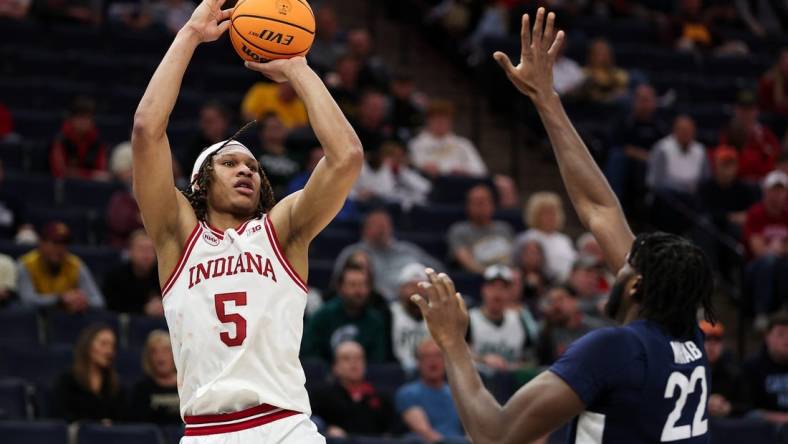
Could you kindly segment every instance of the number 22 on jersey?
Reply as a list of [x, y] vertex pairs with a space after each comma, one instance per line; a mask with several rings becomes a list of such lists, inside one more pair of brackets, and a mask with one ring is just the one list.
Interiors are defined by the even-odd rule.
[[[678, 396], [674, 408], [668, 416], [662, 431], [661, 442], [672, 442], [702, 435], [708, 432], [708, 420], [703, 418], [706, 409], [708, 392], [705, 367], [696, 366], [689, 379], [680, 372], [673, 372], [668, 379], [664, 395], [665, 399], [672, 399], [678, 389]], [[698, 382], [700, 382], [701, 392], [700, 400], [696, 408], [692, 424], [676, 425], [681, 417], [689, 394], [695, 391]]]

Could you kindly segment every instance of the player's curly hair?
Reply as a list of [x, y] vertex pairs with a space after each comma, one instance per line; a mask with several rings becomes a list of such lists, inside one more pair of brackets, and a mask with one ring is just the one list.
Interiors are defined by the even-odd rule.
[[[209, 155], [202, 164], [197, 175], [191, 182], [189, 187], [185, 190], [181, 191], [191, 205], [198, 220], [203, 221], [207, 221], [207, 201], [208, 191], [213, 179], [213, 158], [225, 145], [234, 140], [248, 128], [256, 124], [255, 120], [246, 125], [224, 143], [224, 145]], [[261, 177], [260, 198], [254, 217], [260, 218], [272, 208], [276, 203], [274, 198], [273, 189], [267, 176], [261, 166], [258, 171]]]
[[698, 323], [697, 315], [698, 309], [702, 308], [707, 321], [715, 323], [715, 316], [712, 304], [712, 297], [714, 285], [712, 270], [708, 259], [701, 249], [687, 240], [675, 235], [658, 232], [639, 235], [633, 245], [629, 258], [629, 263], [641, 276], [639, 301], [641, 305], [641, 316], [662, 325], [674, 338], [686, 338], [691, 337]]

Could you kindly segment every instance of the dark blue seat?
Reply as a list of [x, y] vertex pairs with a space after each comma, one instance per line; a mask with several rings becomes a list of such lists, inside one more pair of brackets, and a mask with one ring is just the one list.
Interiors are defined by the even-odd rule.
[[357, 232], [351, 232], [342, 230], [326, 229], [315, 238], [310, 245], [310, 258], [321, 259], [332, 259], [337, 257], [342, 250], [347, 246], [358, 242], [358, 236]]
[[333, 269], [333, 260], [310, 260], [309, 267], [308, 285], [324, 291], [329, 289], [330, 282]]
[[383, 363], [379, 364], [367, 364], [366, 378], [373, 386], [382, 391], [389, 393], [393, 393], [402, 385], [406, 382], [406, 375], [401, 366], [397, 363]]
[[6, 240], [0, 240], [0, 253], [8, 255], [15, 259], [24, 254], [35, 248], [35, 245], [25, 244], [18, 244], [12, 241]]
[[70, 207], [89, 207], [97, 210], [102, 213], [108, 204], [113, 193], [124, 186], [122, 184], [114, 182], [109, 183], [86, 180], [70, 179], [63, 180], [63, 205]]
[[73, 352], [71, 346], [30, 347], [8, 346], [0, 346], [0, 377], [22, 378], [37, 385], [44, 384], [50, 384], [63, 372], [71, 367], [73, 363]]
[[130, 315], [127, 333], [129, 347], [142, 347], [144, 346], [148, 336], [153, 330], [161, 330], [168, 331], [168, 327], [165, 319], [153, 318], [145, 316], [135, 315]]
[[439, 204], [446, 204], [461, 205], [465, 203], [467, 192], [476, 185], [482, 184], [487, 185], [491, 189], [495, 189], [491, 179], [487, 178], [474, 178], [447, 176], [437, 178], [433, 185], [433, 189], [430, 195], [430, 201]]
[[742, 419], [710, 418], [710, 425], [712, 440], [715, 444], [758, 443], [774, 443], [778, 442], [777, 435], [777, 430], [775, 426], [764, 421], [753, 419]]
[[60, 112], [52, 111], [28, 110], [20, 110], [16, 109], [13, 114], [15, 126], [15, 131], [27, 138], [38, 139], [51, 139], [59, 129], [62, 121], [62, 116]]
[[62, 421], [37, 421], [33, 422], [23, 421], [2, 421], [0, 424], [0, 435], [4, 444], [31, 444], [35, 443], [58, 444], [68, 444], [68, 436], [66, 423]]
[[81, 259], [87, 266], [90, 270], [96, 282], [100, 285], [106, 273], [117, 266], [122, 260], [119, 252], [111, 247], [101, 246], [74, 245], [70, 247], [70, 251]]
[[448, 246], [445, 239], [445, 232], [435, 232], [431, 233], [425, 232], [402, 232], [398, 233], [398, 240], [414, 243], [436, 259], [444, 261], [448, 254]]
[[142, 348], [130, 348], [128, 349], [122, 349], [118, 350], [115, 360], [115, 367], [121, 380], [129, 383], [133, 385], [143, 377], [142, 360]]
[[480, 290], [483, 279], [480, 275], [462, 272], [452, 272], [450, 274], [455, 284], [456, 290], [462, 294], [463, 296], [478, 299], [480, 296]]
[[77, 444], [103, 444], [107, 443], [118, 444], [160, 444], [163, 439], [159, 430], [155, 425], [149, 424], [131, 424], [107, 426], [89, 423], [81, 425], [78, 432]]
[[24, 194], [27, 205], [45, 205], [51, 207], [55, 202], [55, 181], [50, 175], [34, 175], [23, 173], [13, 173], [9, 172], [4, 179], [3, 188], [10, 190], [17, 190]]
[[52, 221], [59, 221], [65, 223], [69, 228], [72, 242], [85, 244], [88, 243], [90, 236], [90, 221], [91, 215], [84, 210], [76, 208], [61, 208], [49, 206], [34, 206], [28, 208], [27, 215], [28, 221], [36, 227], [39, 233], [46, 224]]
[[165, 444], [179, 444], [180, 441], [184, 434], [184, 427], [181, 425], [166, 425], [161, 427], [161, 431], [164, 436]]
[[326, 381], [329, 370], [328, 366], [322, 361], [315, 359], [308, 359], [301, 362], [306, 378], [306, 387], [309, 388], [323, 385]]
[[453, 223], [464, 220], [466, 218], [464, 204], [451, 206], [447, 205], [433, 205], [422, 207], [414, 207], [411, 212], [407, 215], [407, 221], [406, 226], [411, 230], [417, 230], [427, 232], [441, 232], [446, 233], [448, 229]]
[[30, 417], [29, 412], [29, 401], [27, 384], [24, 380], [14, 378], [12, 379], [0, 379], [0, 419], [27, 419]]
[[47, 315], [48, 333], [48, 344], [75, 344], [82, 330], [90, 325], [99, 323], [108, 325], [117, 335], [119, 331], [119, 322], [116, 314], [108, 311], [98, 310], [91, 310], [87, 312], [78, 314], [72, 314], [56, 311], [49, 312]]
[[39, 345], [40, 341], [38, 317], [34, 309], [20, 307], [0, 311], [0, 325], [2, 325], [3, 333], [0, 337], [0, 344], [31, 345]]

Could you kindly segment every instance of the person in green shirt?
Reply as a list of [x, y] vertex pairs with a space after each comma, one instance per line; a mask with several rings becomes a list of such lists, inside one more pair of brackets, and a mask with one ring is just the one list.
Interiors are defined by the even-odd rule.
[[388, 334], [382, 313], [368, 304], [371, 290], [369, 275], [363, 268], [350, 263], [342, 270], [337, 284], [338, 296], [324, 304], [307, 322], [302, 345], [302, 357], [307, 358], [317, 358], [331, 363], [335, 346], [345, 341], [352, 340], [362, 344], [369, 363], [379, 363], [385, 361], [387, 354]]

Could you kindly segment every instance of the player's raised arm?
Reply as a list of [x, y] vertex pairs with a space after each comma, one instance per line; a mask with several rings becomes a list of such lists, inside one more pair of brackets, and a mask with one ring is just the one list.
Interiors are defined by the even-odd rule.
[[336, 215], [341, 208], [361, 170], [363, 162], [363, 150], [358, 137], [321, 80], [307, 64], [303, 56], [264, 63], [246, 62], [247, 67], [260, 72], [276, 82], [289, 81], [306, 106], [311, 125], [326, 154], [313, 172], [303, 191], [295, 193], [278, 204], [271, 213], [272, 221], [276, 225], [277, 233], [285, 249], [295, 244], [299, 248], [307, 245]]
[[[146, 229], [156, 244], [160, 257], [163, 249], [176, 249], [174, 260], [180, 252], [178, 244], [188, 235], [180, 236], [183, 226], [189, 231], [197, 221], [193, 217], [187, 221], [180, 217], [185, 209], [191, 209], [187, 201], [177, 190], [174, 183], [170, 148], [166, 133], [169, 117], [178, 96], [183, 76], [196, 48], [200, 43], [216, 40], [229, 26], [230, 10], [220, 10], [224, 0], [204, 0], [195, 10], [191, 18], [179, 32], [157, 68], [136, 110], [132, 135], [133, 157], [133, 186]], [[168, 261], [169, 252], [164, 252], [164, 262]], [[170, 269], [174, 264], [169, 264]]]
[[523, 17], [521, 33], [521, 59], [517, 66], [513, 65], [506, 54], [497, 51], [494, 56], [514, 85], [532, 100], [541, 117], [556, 155], [562, 177], [573, 204], [583, 224], [592, 232], [604, 251], [607, 263], [616, 272], [624, 265], [626, 255], [631, 248], [634, 237], [626, 221], [617, 198], [563, 109], [560, 99], [553, 87], [553, 66], [564, 39], [563, 30], [556, 33], [554, 25], [555, 17], [553, 13], [548, 14], [545, 26], [545, 9], [539, 8], [532, 32], [529, 25], [530, 20], [527, 14]]

